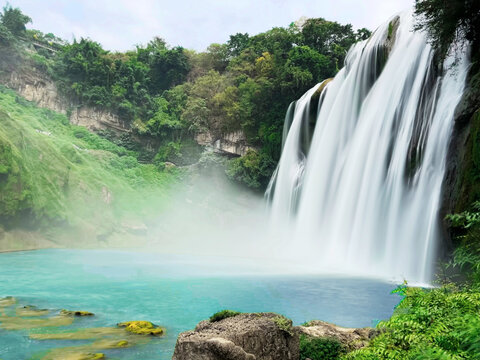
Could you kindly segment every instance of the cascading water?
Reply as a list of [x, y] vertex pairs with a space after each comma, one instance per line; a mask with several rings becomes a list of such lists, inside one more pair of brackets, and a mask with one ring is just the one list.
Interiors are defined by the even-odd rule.
[[[436, 68], [433, 61], [434, 53], [423, 32], [412, 32], [413, 22], [411, 13], [403, 13], [377, 29], [370, 39], [355, 45], [348, 53], [345, 66], [334, 78], [316, 86], [290, 107], [286, 117], [282, 155], [267, 192], [271, 205], [272, 236], [285, 255], [313, 265], [318, 269], [384, 277], [425, 283], [431, 279], [438, 235], [438, 214], [448, 143], [452, 127], [454, 110], [462, 94], [468, 67], [467, 55], [447, 58], [442, 71]], [[312, 111], [317, 114], [313, 138], [308, 134]]]

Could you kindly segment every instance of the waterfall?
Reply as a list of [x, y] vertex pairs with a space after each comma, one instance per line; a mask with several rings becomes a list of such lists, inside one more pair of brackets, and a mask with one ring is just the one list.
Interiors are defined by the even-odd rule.
[[442, 69], [435, 65], [434, 53], [423, 32], [413, 32], [413, 15], [409, 12], [395, 17], [377, 29], [370, 39], [356, 44], [349, 50], [344, 67], [333, 80], [329, 79], [311, 89], [290, 107], [286, 117], [282, 153], [278, 166], [267, 190], [270, 206], [271, 235], [279, 252], [289, 259], [300, 261], [318, 270], [371, 276], [425, 283], [431, 280], [439, 235], [439, 221], [438, 217], [448, 144], [453, 124], [454, 110], [462, 95], [469, 64], [467, 55], [452, 55], [446, 59]]

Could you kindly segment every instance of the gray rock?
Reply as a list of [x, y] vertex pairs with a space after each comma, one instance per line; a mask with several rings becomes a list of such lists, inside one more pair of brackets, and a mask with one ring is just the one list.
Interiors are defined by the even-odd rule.
[[291, 331], [283, 326], [279, 327], [278, 323], [279, 315], [271, 313], [262, 313], [260, 314], [242, 314], [216, 322], [204, 321], [198, 324], [195, 330], [182, 333], [177, 340], [174, 354], [172, 360], [299, 360], [299, 336], [290, 325]]
[[315, 338], [333, 338], [339, 341], [344, 346], [347, 351], [352, 351], [368, 345], [369, 341], [378, 334], [378, 330], [371, 328], [346, 328], [322, 321], [314, 320], [309, 322], [306, 326], [299, 326], [295, 328], [299, 333]]

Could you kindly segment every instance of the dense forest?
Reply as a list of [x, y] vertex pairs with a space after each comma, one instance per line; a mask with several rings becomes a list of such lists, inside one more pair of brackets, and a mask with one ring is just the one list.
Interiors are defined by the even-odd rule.
[[[284, 115], [289, 104], [318, 82], [334, 76], [342, 66], [349, 47], [357, 41], [368, 38], [370, 32], [365, 29], [354, 31], [351, 25], [343, 25], [320, 18], [302, 19], [283, 28], [279, 27], [254, 36], [239, 33], [231, 36], [225, 44], [211, 44], [205, 52], [197, 52], [179, 47], [169, 47], [162, 38], [155, 38], [148, 44], [123, 53], [105, 51], [100, 44], [90, 39], [79, 39], [69, 43], [54, 36], [25, 28], [31, 19], [18, 9], [7, 6], [1, 16], [0, 41], [2, 54], [9, 53], [11, 59], [19, 56], [28, 58], [33, 65], [53, 78], [61, 91], [80, 105], [85, 104], [109, 110], [119, 115], [131, 133], [116, 142], [130, 150], [137, 151], [140, 161], [162, 163], [168, 161], [182, 166], [199, 159], [191, 152], [194, 135], [205, 133], [220, 135], [242, 130], [251, 149], [245, 157], [231, 161], [227, 172], [231, 178], [257, 189], [264, 189], [279, 159]], [[152, 138], [161, 146], [147, 150], [132, 139]]]

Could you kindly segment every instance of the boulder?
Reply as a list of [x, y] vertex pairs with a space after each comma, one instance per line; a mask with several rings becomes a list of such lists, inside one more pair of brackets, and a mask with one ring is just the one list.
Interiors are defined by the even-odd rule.
[[299, 335], [294, 329], [290, 320], [273, 313], [260, 313], [256, 314], [241, 314], [215, 322], [205, 321], [200, 322], [194, 330], [182, 333], [177, 340], [174, 354], [172, 360], [295, 360], [299, 359]]
[[313, 338], [329, 338], [338, 340], [343, 346], [347, 352], [362, 348], [368, 344], [370, 340], [378, 334], [378, 330], [371, 328], [348, 328], [342, 327], [326, 322], [317, 320], [313, 320], [302, 326], [297, 326], [296, 328], [299, 333]]

